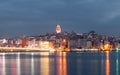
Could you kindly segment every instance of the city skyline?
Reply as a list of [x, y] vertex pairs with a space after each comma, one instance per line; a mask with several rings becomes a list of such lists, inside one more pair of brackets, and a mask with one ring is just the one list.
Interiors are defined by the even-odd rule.
[[118, 0], [113, 0], [115, 1], [110, 0], [110, 1], [103, 0], [97, 1], [99, 0], [78, 0], [74, 1], [70, 0], [62, 1], [64, 0], [50, 0], [52, 1], [44, 0], [39, 0], [41, 1], [35, 0], [21, 0], [13, 1], [15, 0], [7, 1], [2, 1], [4, 0], [0, 1], [0, 36], [3, 37], [19, 36], [24, 35], [35, 35], [44, 34], [47, 32], [55, 32], [55, 28], [57, 24], [60, 24], [62, 28], [62, 31], [73, 31], [81, 33], [89, 32], [90, 30], [94, 30], [98, 33], [109, 35], [112, 35], [119, 36], [120, 32], [119, 28], [120, 20], [119, 22], [120, 17], [120, 13], [119, 9], [120, 5], [120, 1]]

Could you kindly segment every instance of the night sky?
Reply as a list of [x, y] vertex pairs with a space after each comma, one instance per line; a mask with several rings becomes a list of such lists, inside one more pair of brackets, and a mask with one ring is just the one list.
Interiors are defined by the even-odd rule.
[[119, 36], [120, 34], [120, 0], [0, 0], [0, 37], [9, 37], [14, 36], [29, 35], [33, 35], [46, 34], [44, 33], [48, 32], [50, 33], [55, 32], [55, 28], [57, 24], [60, 24], [62, 28], [62, 31], [73, 31], [81, 33], [89, 32], [91, 30], [95, 30], [97, 33], [109, 35], [115, 35]]

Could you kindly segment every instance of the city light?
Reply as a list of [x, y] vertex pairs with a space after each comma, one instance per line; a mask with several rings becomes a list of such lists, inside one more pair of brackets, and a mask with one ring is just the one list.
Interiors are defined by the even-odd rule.
[[100, 48], [102, 51], [111, 51], [112, 50], [112, 46], [108, 43], [107, 44], [101, 45]]

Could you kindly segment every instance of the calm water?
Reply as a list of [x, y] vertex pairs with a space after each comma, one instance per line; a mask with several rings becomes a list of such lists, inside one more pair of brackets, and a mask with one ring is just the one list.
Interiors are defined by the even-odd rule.
[[48, 52], [44, 52], [36, 53], [38, 52], [30, 53], [0, 53], [0, 75], [119, 75], [120, 68], [119, 64], [120, 64], [119, 60], [120, 58], [120, 52], [112, 51], [114, 52], [67, 52], [69, 53], [63, 52], [54, 52], [52, 53]]

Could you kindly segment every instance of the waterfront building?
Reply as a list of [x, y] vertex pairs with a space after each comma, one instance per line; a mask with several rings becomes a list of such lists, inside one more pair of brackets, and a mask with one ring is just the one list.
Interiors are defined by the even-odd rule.
[[35, 40], [37, 40], [33, 37], [29, 37], [28, 40], [29, 38], [28, 43], [28, 47], [33, 48], [35, 47]]
[[52, 48], [50, 46], [50, 42], [48, 41], [39, 41], [39, 47], [42, 49], [47, 49]]
[[91, 41], [87, 41], [87, 43], [86, 48], [89, 49], [91, 48], [92, 44], [92, 42]]
[[28, 45], [28, 38], [27, 37], [23, 37], [21, 38], [22, 44], [21, 43], [22, 47], [27, 47]]

